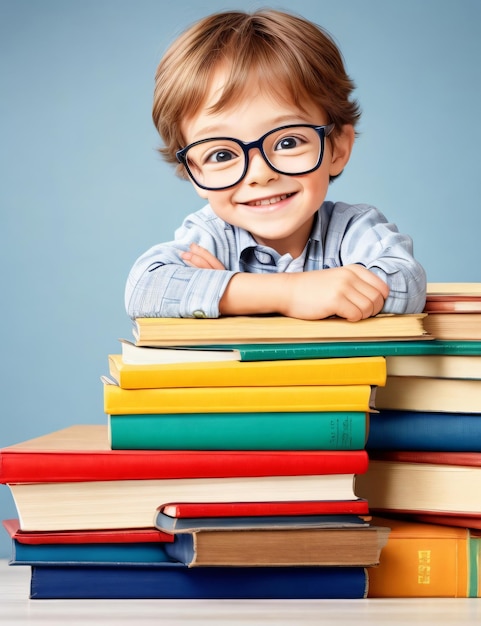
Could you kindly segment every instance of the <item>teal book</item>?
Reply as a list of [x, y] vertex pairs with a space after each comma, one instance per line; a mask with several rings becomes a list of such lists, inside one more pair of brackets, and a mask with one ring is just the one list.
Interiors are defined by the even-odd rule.
[[368, 340], [358, 341], [337, 341], [294, 343], [265, 343], [191, 346], [159, 347], [137, 346], [126, 340], [121, 340], [122, 356], [125, 362], [131, 364], [150, 364], [225, 361], [257, 361], [354, 357], [432, 355], [481, 355], [481, 341], [459, 341], [434, 340], [422, 338], [418, 340], [372, 341]]
[[116, 450], [128, 449], [137, 450], [362, 450], [366, 445], [369, 414], [364, 412], [294, 412], [278, 413], [267, 412], [263, 413], [211, 413], [108, 415], [111, 449]]

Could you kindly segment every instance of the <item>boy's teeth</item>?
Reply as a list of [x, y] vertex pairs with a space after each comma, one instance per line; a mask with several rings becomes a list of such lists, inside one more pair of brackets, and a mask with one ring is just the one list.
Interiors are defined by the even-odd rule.
[[287, 198], [289, 194], [285, 194], [271, 198], [262, 200], [250, 203], [251, 205], [256, 206], [266, 206], [278, 202]]

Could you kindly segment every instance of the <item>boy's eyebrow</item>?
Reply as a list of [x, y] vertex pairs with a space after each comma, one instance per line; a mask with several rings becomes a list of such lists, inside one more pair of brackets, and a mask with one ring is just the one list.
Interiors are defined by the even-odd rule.
[[[284, 124], [297, 124], [312, 123], [309, 122], [298, 114], [287, 114], [279, 116], [269, 121], [269, 128], [266, 129], [266, 132], [271, 129]], [[198, 130], [194, 135], [203, 137], [227, 136], [225, 135], [234, 136], [228, 133], [230, 126], [219, 124], [220, 125], [213, 124], [204, 127]], [[325, 123], [318, 120], [317, 119], [315, 123]], [[225, 127], [227, 131], [222, 131]]]

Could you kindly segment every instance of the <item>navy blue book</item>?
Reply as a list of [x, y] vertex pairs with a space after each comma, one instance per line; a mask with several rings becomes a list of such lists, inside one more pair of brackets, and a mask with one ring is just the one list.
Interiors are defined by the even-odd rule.
[[178, 563], [168, 563], [155, 566], [32, 566], [30, 598], [35, 599], [358, 599], [367, 597], [368, 581], [367, 569], [356, 567], [260, 567], [246, 568], [226, 567], [190, 568]]
[[366, 450], [410, 450], [474, 452], [481, 452], [481, 418], [480, 414], [458, 413], [420, 412], [396, 410], [380, 410], [379, 413], [371, 413], [368, 438], [366, 446]]

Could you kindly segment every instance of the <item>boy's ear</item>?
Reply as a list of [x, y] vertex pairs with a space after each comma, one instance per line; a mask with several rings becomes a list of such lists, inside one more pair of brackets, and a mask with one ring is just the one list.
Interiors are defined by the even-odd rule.
[[329, 170], [330, 176], [336, 176], [340, 174], [348, 163], [352, 150], [355, 138], [355, 133], [354, 128], [351, 124], [343, 126], [341, 132], [334, 137], [331, 142], [331, 160]]

